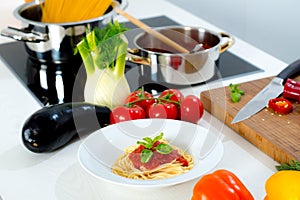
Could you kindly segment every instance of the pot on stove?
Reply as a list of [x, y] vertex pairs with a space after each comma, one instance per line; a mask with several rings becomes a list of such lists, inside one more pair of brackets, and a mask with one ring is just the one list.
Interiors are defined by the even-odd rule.
[[[64, 23], [45, 23], [41, 22], [41, 18], [42, 14], [40, 5], [34, 2], [29, 3], [25, 3], [15, 9], [14, 16], [22, 22], [22, 29], [9, 27], [1, 31], [1, 35], [12, 38], [16, 40], [23, 41], [27, 52], [30, 57], [44, 63], [44, 62], [57, 63], [65, 63], [74, 58], [74, 48], [76, 45], [82, 38], [85, 34], [87, 29], [91, 29], [95, 27], [102, 27], [113, 21], [112, 20], [116, 13], [112, 7], [107, 10], [105, 14], [99, 17], [84, 21]], [[124, 9], [127, 5], [127, 0], [117, 0], [119, 3], [119, 8]]]
[[199, 50], [187, 54], [181, 53], [170, 47], [150, 34], [143, 32], [136, 36], [133, 42], [136, 49], [132, 49], [129, 51], [128, 60], [135, 63], [139, 63], [141, 66], [141, 75], [155, 82], [165, 83], [179, 85], [190, 85], [205, 82], [214, 76], [216, 71], [216, 62], [218, 61], [220, 54], [224, 52], [233, 45], [234, 39], [231, 35], [223, 32], [217, 33], [207, 29], [200, 27], [176, 26], [169, 26], [167, 27], [159, 27], [154, 29], [158, 31], [187, 49], [191, 51], [195, 46], [195, 44], [201, 44], [202, 46]]

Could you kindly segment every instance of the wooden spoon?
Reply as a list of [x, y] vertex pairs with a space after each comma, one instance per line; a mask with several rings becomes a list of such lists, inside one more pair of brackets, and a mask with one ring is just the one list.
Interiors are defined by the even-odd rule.
[[156, 31], [147, 25], [120, 9], [113, 3], [114, 8], [117, 13], [123, 16], [129, 20], [131, 22], [148, 33], [165, 43], [171, 47], [172, 47], [182, 53], [189, 54], [190, 52], [190, 51], [171, 40], [164, 35], [157, 31]]

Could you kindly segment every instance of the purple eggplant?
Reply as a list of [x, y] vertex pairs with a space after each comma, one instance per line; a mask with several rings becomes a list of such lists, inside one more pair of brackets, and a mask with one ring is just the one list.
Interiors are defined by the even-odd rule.
[[110, 114], [111, 110], [108, 108], [103, 106], [99, 106], [83, 102], [79, 102], [75, 103], [65, 103], [54, 105], [44, 107], [32, 114], [26, 121], [22, 129], [22, 141], [26, 148], [35, 153], [51, 152], [60, 148], [67, 144], [75, 137], [82, 136], [93, 132], [101, 128], [110, 124]]

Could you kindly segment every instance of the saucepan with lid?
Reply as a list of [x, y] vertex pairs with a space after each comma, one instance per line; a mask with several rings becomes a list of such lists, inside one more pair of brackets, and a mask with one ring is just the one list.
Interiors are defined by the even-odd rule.
[[[112, 6], [107, 10], [105, 14], [99, 17], [83, 21], [63, 23], [47, 23], [41, 22], [42, 13], [40, 4], [33, 2], [29, 3], [25, 3], [16, 8], [14, 12], [15, 17], [22, 22], [22, 28], [15, 28], [9, 27], [1, 31], [1, 35], [12, 38], [16, 40], [22, 41], [25, 43], [25, 47], [29, 57], [37, 60], [41, 62], [62, 63], [68, 62], [74, 58], [74, 47], [82, 38], [85, 34], [87, 29], [91, 29], [95, 27], [103, 27], [112, 21], [116, 14], [115, 10]], [[117, 0], [120, 9], [124, 9], [127, 5], [127, 0]]]
[[[208, 80], [214, 76], [216, 69], [216, 63], [218, 60], [220, 55], [234, 44], [234, 39], [231, 35], [224, 32], [219, 33], [200, 27], [178, 26], [155, 27], [155, 30], [161, 33], [176, 42], [180, 45], [191, 51], [190, 53], [181, 53], [164, 43], [147, 32], [143, 32], [137, 35], [133, 40], [133, 44], [134, 48], [129, 50], [128, 61], [141, 64], [141, 71], [142, 75], [156, 82], [161, 82], [179, 85], [188, 85], [200, 83]], [[195, 44], [200, 44], [201, 48], [196, 51], [193, 51]]]

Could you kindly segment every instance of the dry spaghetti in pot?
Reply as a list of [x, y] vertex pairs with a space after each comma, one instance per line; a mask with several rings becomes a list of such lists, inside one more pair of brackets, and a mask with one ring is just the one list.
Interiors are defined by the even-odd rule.
[[102, 16], [112, 3], [112, 0], [91, 0], [87, 1], [77, 0], [46, 0], [43, 2], [39, 0], [41, 5], [42, 13], [42, 22], [52, 23], [56, 23], [75, 22], [87, 20], [95, 18]]

